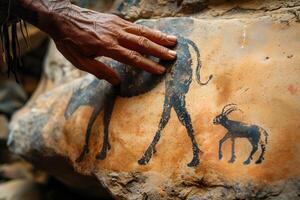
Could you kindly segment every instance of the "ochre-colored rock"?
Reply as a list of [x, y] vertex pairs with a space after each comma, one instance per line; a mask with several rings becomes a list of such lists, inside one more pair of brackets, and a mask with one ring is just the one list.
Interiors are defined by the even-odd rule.
[[[12, 150], [45, 169], [72, 187], [95, 190], [105, 188], [115, 197], [119, 199], [245, 199], [295, 199], [299, 198], [300, 154], [299, 137], [300, 123], [300, 39], [300, 25], [296, 22], [283, 23], [267, 17], [251, 19], [230, 19], [204, 20], [189, 18], [172, 18], [144, 21], [140, 23], [180, 36], [178, 47], [178, 59], [175, 64], [166, 63], [170, 68], [165, 77], [155, 78], [136, 72], [141, 81], [137, 83], [129, 83], [120, 89], [113, 88], [106, 82], [97, 80], [91, 75], [76, 76], [73, 70], [67, 71], [73, 76], [79, 78], [62, 82], [44, 79], [44, 89], [40, 89], [32, 101], [15, 115], [10, 125], [9, 145]], [[161, 132], [161, 136], [155, 148], [156, 152], [149, 161], [141, 160], [159, 127], [164, 108], [166, 112], [163, 117], [166, 121], [170, 107], [170, 118]], [[185, 48], [185, 38], [193, 41], [200, 51], [201, 71], [201, 81], [205, 82], [212, 74], [212, 79], [205, 85], [198, 85], [197, 80], [197, 54], [190, 44]], [[219, 143], [228, 131], [235, 137], [235, 160], [231, 158], [231, 138], [225, 141], [222, 148], [222, 160], [218, 149]], [[105, 127], [107, 127], [111, 147], [106, 156], [97, 154], [102, 150]], [[222, 113], [222, 109], [229, 104], [237, 104], [235, 108], [222, 123], [215, 118]], [[91, 135], [88, 153], [81, 159], [77, 159], [82, 151], [89, 128]], [[258, 149], [250, 163], [244, 162], [248, 157], [252, 149], [257, 144]], [[197, 147], [193, 147], [189, 135], [195, 135], [195, 142], [201, 150], [198, 155]], [[111, 117], [107, 108], [111, 106], [107, 101], [111, 103], [117, 94]], [[188, 166], [195, 152], [201, 163], [194, 162]], [[262, 152], [262, 145], [265, 150], [264, 159], [260, 159], [261, 163], [255, 164]], [[111, 63], [119, 72], [124, 73], [118, 64]], [[130, 91], [130, 95], [141, 94], [133, 97], [126, 97], [126, 91]], [[158, 82], [151, 81], [143, 85], [147, 78]], [[95, 123], [89, 123], [95, 115]], [[46, 77], [52, 74], [47, 72]]]
[[193, 17], [209, 19], [214, 18], [247, 18], [251, 17], [254, 18], [269, 15], [275, 18], [274, 14], [276, 14], [279, 20], [288, 22], [288, 18], [293, 17], [300, 21], [300, 13], [299, 8], [300, 4], [299, 0], [266, 0], [246, 1], [242, 1], [234, 0], [236, 1], [220, 0], [123, 0], [116, 0], [114, 4], [110, 7], [110, 11], [119, 15], [129, 20], [132, 20], [154, 18], [182, 16], [189, 16], [193, 15]]

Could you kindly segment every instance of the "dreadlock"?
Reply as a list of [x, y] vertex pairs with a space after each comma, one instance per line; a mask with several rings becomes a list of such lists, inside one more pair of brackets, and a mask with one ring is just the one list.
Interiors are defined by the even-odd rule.
[[19, 81], [17, 74], [18, 69], [21, 67], [22, 63], [20, 56], [21, 52], [17, 31], [18, 26], [27, 46], [29, 45], [27, 39], [28, 37], [27, 26], [25, 22], [15, 17], [11, 13], [12, 7], [15, 0], [0, 0], [0, 9], [3, 14], [2, 18], [2, 21], [0, 18], [0, 39], [3, 55], [2, 55], [4, 62], [7, 66], [7, 73], [9, 77], [12, 72], [17, 82]]

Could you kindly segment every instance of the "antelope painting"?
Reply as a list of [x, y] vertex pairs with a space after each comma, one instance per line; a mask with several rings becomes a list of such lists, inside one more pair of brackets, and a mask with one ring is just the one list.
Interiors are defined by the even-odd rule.
[[239, 110], [235, 104], [229, 104], [224, 106], [221, 113], [213, 119], [213, 124], [218, 125], [222, 125], [228, 131], [225, 135], [219, 142], [219, 159], [222, 159], [223, 155], [222, 154], [222, 146], [225, 141], [229, 139], [231, 140], [231, 159], [227, 162], [231, 163], [235, 162], [236, 157], [235, 154], [235, 138], [247, 138], [252, 145], [252, 149], [247, 159], [243, 162], [245, 165], [249, 165], [260, 144], [261, 149], [261, 153], [259, 157], [255, 163], [260, 164], [264, 160], [264, 156], [266, 148], [268, 136], [268, 133], [262, 128], [260, 126], [248, 124], [241, 122], [236, 121], [228, 119], [228, 115], [234, 111]]

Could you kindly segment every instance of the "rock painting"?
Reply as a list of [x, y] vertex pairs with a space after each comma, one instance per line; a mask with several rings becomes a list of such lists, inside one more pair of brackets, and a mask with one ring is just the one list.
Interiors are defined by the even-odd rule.
[[[199, 163], [199, 148], [196, 140], [195, 139], [191, 118], [186, 108], [185, 95], [189, 92], [189, 87], [192, 81], [193, 74], [192, 63], [192, 58], [189, 49], [189, 45], [193, 48], [196, 53], [197, 64], [195, 76], [198, 84], [201, 85], [206, 85], [212, 78], [211, 74], [206, 82], [201, 82], [200, 77], [200, 71], [201, 67], [200, 54], [199, 50], [195, 43], [190, 40], [180, 37], [178, 39], [178, 43], [175, 48], [177, 52], [177, 58], [176, 62], [162, 61], [159, 62], [168, 69], [165, 80], [165, 97], [161, 119], [156, 133], [153, 140], [142, 157], [138, 162], [139, 164], [144, 165], [148, 163], [155, 152], [155, 147], [159, 140], [162, 131], [167, 124], [170, 118], [170, 112], [173, 107], [181, 124], [185, 126], [192, 143], [193, 157], [192, 161], [187, 165], [190, 167], [197, 166]], [[164, 76], [157, 76], [155, 77], [146, 72], [142, 72], [138, 73], [128, 70], [122, 70], [116, 64], [110, 63], [117, 70], [122, 74], [123, 74], [124, 80], [120, 86], [105, 90], [103, 88], [100, 81], [96, 79], [89, 84], [74, 91], [65, 112], [65, 116], [66, 120], [70, 116], [81, 106], [87, 105], [93, 107], [93, 111], [89, 120], [84, 147], [80, 155], [76, 161], [81, 162], [89, 151], [89, 143], [91, 130], [96, 119], [100, 112], [104, 109], [104, 115], [103, 119], [104, 127], [104, 138], [102, 150], [97, 154], [96, 158], [102, 160], [106, 158], [106, 155], [111, 146], [109, 142], [109, 124], [113, 109], [115, 100], [117, 96], [128, 97], [142, 94], [151, 90]], [[138, 79], [138, 83], [133, 83]], [[139, 77], [135, 77], [137, 73]]]
[[261, 148], [261, 153], [259, 157], [255, 163], [260, 164], [264, 160], [264, 156], [268, 139], [268, 133], [262, 128], [260, 126], [248, 124], [241, 122], [228, 119], [228, 115], [234, 111], [239, 110], [235, 104], [229, 104], [224, 106], [221, 113], [213, 119], [213, 124], [218, 125], [222, 125], [228, 131], [225, 135], [219, 142], [219, 159], [222, 159], [223, 155], [222, 154], [222, 145], [226, 140], [230, 139], [232, 143], [231, 152], [231, 159], [227, 162], [231, 163], [235, 162], [236, 157], [235, 154], [235, 138], [247, 138], [252, 145], [252, 149], [248, 158], [244, 162], [245, 166], [246, 165], [250, 164], [251, 160], [252, 160], [254, 155], [258, 149], [259, 144]]
[[92, 128], [97, 117], [102, 110], [104, 110], [103, 122], [104, 126], [104, 140], [101, 152], [97, 156], [98, 159], [105, 159], [107, 151], [111, 148], [108, 136], [109, 123], [115, 100], [116, 94], [115, 96], [114, 90], [106, 90], [103, 86], [103, 82], [98, 80], [99, 79], [94, 79], [92, 82], [85, 86], [81, 87], [74, 91], [70, 100], [68, 104], [64, 114], [67, 120], [79, 107], [84, 106], [92, 106], [93, 110], [88, 123], [86, 132], [85, 143], [82, 152], [76, 160], [76, 162], [81, 162], [84, 158], [85, 155], [89, 153], [89, 145]]
[[198, 48], [195, 43], [190, 40], [182, 39], [178, 41], [179, 44], [177, 50], [177, 60], [170, 70], [170, 71], [167, 75], [165, 83], [165, 97], [162, 115], [159, 124], [158, 129], [151, 143], [145, 152], [143, 156], [138, 162], [139, 164], [144, 165], [148, 163], [152, 156], [156, 151], [155, 147], [161, 137], [161, 133], [167, 124], [170, 118], [170, 113], [172, 108], [174, 109], [180, 122], [185, 127], [190, 138], [192, 143], [193, 157], [192, 161], [187, 164], [190, 168], [199, 165], [199, 148], [196, 140], [194, 134], [191, 118], [186, 108], [185, 96], [188, 92], [190, 84], [191, 84], [193, 75], [192, 64], [192, 60], [188, 44], [192, 46], [195, 51], [197, 55], [196, 79], [199, 85], [205, 85], [212, 79], [212, 75], [210, 75], [208, 80], [203, 84], [200, 80], [200, 67], [201, 69], [200, 53]]

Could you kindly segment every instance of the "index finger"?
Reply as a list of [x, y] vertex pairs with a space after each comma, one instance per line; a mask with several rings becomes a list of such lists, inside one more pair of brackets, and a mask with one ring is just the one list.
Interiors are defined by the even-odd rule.
[[125, 31], [136, 35], [145, 37], [154, 42], [161, 45], [168, 46], [172, 46], [176, 45], [177, 40], [176, 36], [172, 35], [168, 35], [162, 32], [157, 30], [151, 29], [145, 26], [137, 24], [133, 24], [132, 26], [129, 26], [125, 28]]
[[161, 74], [165, 72], [165, 68], [157, 63], [151, 60], [144, 57], [140, 54], [139, 53], [125, 48], [121, 46], [117, 46], [115, 47], [110, 49], [110, 51], [107, 51], [105, 55], [103, 56], [106, 56], [116, 60], [122, 63], [144, 70], [150, 73], [157, 74]]

